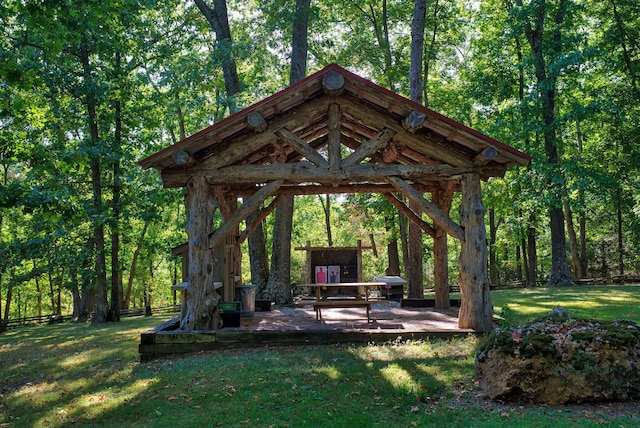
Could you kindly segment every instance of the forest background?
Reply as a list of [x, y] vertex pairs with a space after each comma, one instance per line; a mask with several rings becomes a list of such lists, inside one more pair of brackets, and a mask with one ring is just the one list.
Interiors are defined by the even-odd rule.
[[[324, 0], [320, 1], [250, 0], [204, 1], [143, 0], [23, 2], [10, 0], [0, 3], [0, 303], [0, 331], [8, 319], [40, 314], [70, 314], [86, 320], [97, 304], [121, 308], [174, 304], [171, 285], [180, 281], [180, 260], [171, 256], [171, 248], [186, 242], [183, 191], [163, 188], [157, 171], [142, 171], [137, 161], [289, 85], [293, 33], [303, 10], [308, 20], [307, 61], [309, 73], [333, 62], [409, 98], [412, 24], [419, 3], [425, 6], [420, 101], [432, 109], [532, 155], [531, 166], [509, 170], [505, 177], [484, 183], [491, 283], [550, 281], [553, 285], [552, 234], [560, 233], [572, 279], [618, 275], [640, 270], [640, 87], [640, 6], [633, 0], [486, 0], [482, 1]], [[296, 197], [291, 247], [311, 245], [354, 246], [359, 239], [377, 250], [365, 252], [365, 280], [386, 270], [388, 243], [400, 242], [400, 259], [407, 260], [407, 221], [377, 195]], [[304, 282], [304, 252], [292, 250], [291, 283]], [[432, 279], [432, 240], [422, 238], [424, 285]], [[207, 13], [225, 8], [229, 35], [222, 38]], [[457, 277], [458, 244], [449, 239], [449, 278]], [[226, 63], [233, 57], [240, 87], [229, 89]], [[264, 221], [265, 248], [273, 248], [274, 215]], [[247, 246], [243, 248], [243, 282], [251, 282]]]

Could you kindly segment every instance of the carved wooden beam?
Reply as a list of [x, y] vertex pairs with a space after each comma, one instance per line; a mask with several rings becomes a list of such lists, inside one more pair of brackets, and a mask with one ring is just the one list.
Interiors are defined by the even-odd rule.
[[268, 183], [264, 186], [251, 197], [240, 207], [227, 218], [224, 221], [220, 228], [215, 231], [209, 238], [209, 247], [213, 248], [224, 241], [225, 237], [243, 221], [254, 211], [260, 206], [266, 198], [275, 194], [282, 185], [284, 181], [279, 180]]
[[395, 133], [391, 130], [385, 128], [385, 129], [375, 136], [367, 141], [363, 142], [358, 149], [345, 158], [342, 162], [342, 167], [355, 165], [385, 147], [392, 138]]
[[286, 143], [312, 163], [319, 167], [327, 168], [329, 165], [326, 159], [311, 146], [306, 142], [298, 137], [287, 129], [282, 129], [276, 132], [276, 134], [280, 139]]
[[434, 223], [445, 229], [450, 235], [464, 242], [465, 237], [463, 228], [457, 224], [445, 213], [432, 203], [426, 200], [421, 193], [416, 190], [409, 184], [397, 177], [388, 177], [387, 180], [391, 184], [399, 191], [410, 199], [417, 203], [426, 214], [433, 219]]
[[392, 194], [386, 193], [382, 195], [397, 208], [401, 212], [406, 215], [409, 219], [411, 221], [418, 225], [423, 231], [433, 238], [434, 238], [436, 234], [436, 230], [430, 225], [422, 219], [412, 210], [404, 203]]
[[328, 124], [328, 144], [329, 168], [333, 170], [339, 169], [341, 164], [341, 123], [340, 118], [341, 114], [339, 104], [329, 104], [327, 126]]

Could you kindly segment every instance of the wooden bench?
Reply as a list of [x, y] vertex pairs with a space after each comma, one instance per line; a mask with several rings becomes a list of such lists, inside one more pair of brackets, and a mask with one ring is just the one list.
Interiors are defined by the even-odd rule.
[[327, 300], [317, 301], [313, 303], [314, 310], [316, 314], [316, 319], [322, 320], [322, 316], [321, 311], [322, 308], [342, 308], [365, 307], [366, 309], [367, 321], [370, 322], [370, 316], [371, 302], [366, 300], [358, 300], [354, 299], [348, 300], [332, 300], [331, 299]]

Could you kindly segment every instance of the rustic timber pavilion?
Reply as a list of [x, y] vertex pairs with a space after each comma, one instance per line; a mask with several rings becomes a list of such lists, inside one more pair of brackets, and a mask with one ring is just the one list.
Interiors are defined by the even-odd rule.
[[[283, 195], [354, 193], [378, 193], [383, 195], [412, 221], [434, 238], [436, 299], [448, 299], [448, 276], [437, 273], [447, 269], [447, 257], [438, 256], [437, 248], [446, 244], [447, 234], [461, 242], [458, 283], [461, 293], [458, 328], [479, 331], [492, 330], [493, 308], [490, 301], [487, 268], [487, 250], [481, 180], [503, 175], [509, 166], [529, 164], [531, 157], [521, 152], [381, 87], [336, 65], [330, 65], [311, 76], [141, 161], [141, 167], [159, 169], [165, 187], [185, 187], [188, 213], [188, 289], [180, 326], [183, 331], [212, 331], [219, 327], [218, 300], [233, 300], [234, 281], [223, 284], [220, 294], [214, 285], [215, 265], [223, 262], [214, 256], [214, 249], [226, 246], [231, 254], [239, 254], [241, 243], [253, 229], [250, 224], [241, 234], [239, 225], [258, 210], [254, 223], [262, 221], [276, 206]], [[449, 213], [454, 192], [461, 192], [460, 225], [453, 221]], [[213, 230], [213, 216], [218, 208], [224, 222], [217, 230]], [[431, 224], [422, 220], [422, 212], [432, 219]], [[431, 201], [424, 197], [423, 193], [432, 193]], [[239, 269], [239, 262], [227, 270]], [[268, 207], [260, 208], [269, 197]], [[245, 201], [238, 207], [239, 197]]]

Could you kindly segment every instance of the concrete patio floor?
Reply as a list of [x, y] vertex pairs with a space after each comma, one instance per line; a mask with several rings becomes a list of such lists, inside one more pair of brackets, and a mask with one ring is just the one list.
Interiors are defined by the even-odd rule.
[[208, 331], [178, 331], [179, 316], [141, 334], [139, 349], [141, 362], [165, 355], [190, 353], [211, 350], [234, 348], [295, 345], [347, 343], [370, 343], [400, 340], [417, 340], [433, 338], [446, 338], [474, 334], [474, 330], [458, 328], [458, 307], [440, 311], [430, 307], [401, 307], [400, 303], [395, 301], [372, 302], [370, 314], [371, 321], [367, 322], [366, 311], [363, 307], [349, 308], [322, 308], [323, 320], [316, 320], [315, 312], [311, 300], [297, 302], [296, 306], [276, 308], [270, 311], [256, 311], [252, 317], [242, 317], [238, 327], [229, 327]]
[[374, 331], [417, 332], [473, 332], [469, 330], [462, 330], [458, 328], [458, 308], [454, 307], [447, 310], [438, 310], [430, 308], [401, 307], [398, 301], [382, 301], [378, 303], [372, 303], [370, 315], [371, 322], [367, 321], [365, 308], [322, 308], [322, 320], [317, 320], [312, 306], [313, 300], [301, 300], [293, 307], [281, 307], [267, 312], [256, 311], [253, 317], [241, 319], [240, 327], [223, 328], [222, 331], [292, 331], [309, 330], [316, 331], [361, 330], [369, 332]]

